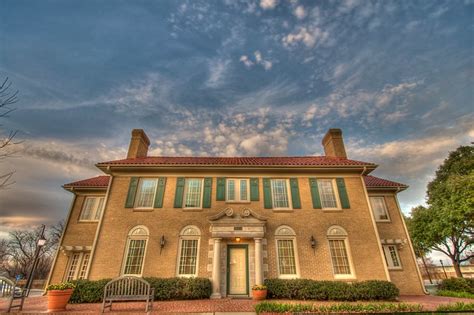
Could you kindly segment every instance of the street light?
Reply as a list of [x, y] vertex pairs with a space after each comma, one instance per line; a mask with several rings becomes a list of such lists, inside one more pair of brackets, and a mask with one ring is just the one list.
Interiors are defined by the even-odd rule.
[[444, 273], [446, 280], [448, 278], [447, 275], [444, 265], [442, 260], [440, 258], [440, 262]]
[[25, 297], [29, 296], [30, 289], [33, 281], [34, 275], [35, 270], [37, 266], [41, 249], [46, 243], [46, 240], [44, 236], [45, 226], [46, 225], [42, 225], [41, 233], [39, 238], [37, 241], [35, 255], [32, 267], [31, 268], [25, 288], [26, 292]]

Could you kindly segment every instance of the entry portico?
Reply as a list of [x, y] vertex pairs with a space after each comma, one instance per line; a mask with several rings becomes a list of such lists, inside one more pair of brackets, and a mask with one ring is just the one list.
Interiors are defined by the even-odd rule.
[[[213, 245], [212, 254], [212, 298], [218, 298], [228, 295], [248, 295], [250, 284], [263, 284], [263, 273], [264, 269], [263, 262], [263, 245], [265, 233], [266, 218], [254, 212], [248, 208], [242, 209], [240, 213], [229, 207], [225, 209], [216, 215], [209, 218], [211, 239]], [[249, 253], [249, 247], [253, 247], [253, 253]], [[225, 250], [225, 255], [221, 254]]]

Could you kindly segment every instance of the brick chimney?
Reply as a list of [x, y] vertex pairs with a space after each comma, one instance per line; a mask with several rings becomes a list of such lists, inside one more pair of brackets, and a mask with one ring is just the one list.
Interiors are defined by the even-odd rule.
[[137, 158], [146, 157], [150, 143], [150, 141], [143, 129], [133, 129], [131, 135], [131, 139], [127, 155], [127, 158]]
[[337, 128], [330, 128], [322, 140], [322, 145], [323, 145], [326, 156], [331, 157], [336, 157], [347, 158], [344, 144], [342, 134], [342, 130]]

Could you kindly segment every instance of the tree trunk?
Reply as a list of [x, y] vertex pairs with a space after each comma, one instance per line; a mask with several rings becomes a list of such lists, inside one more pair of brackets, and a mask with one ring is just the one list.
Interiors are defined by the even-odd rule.
[[453, 259], [453, 261], [452, 259], [454, 269], [456, 273], [456, 277], [458, 278], [462, 278], [463, 277], [460, 266], [459, 262], [458, 262]]

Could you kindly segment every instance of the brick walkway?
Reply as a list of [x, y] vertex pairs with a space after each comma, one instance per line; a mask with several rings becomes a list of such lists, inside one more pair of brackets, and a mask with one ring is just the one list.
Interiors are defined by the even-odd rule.
[[[221, 299], [217, 300], [203, 300], [181, 301], [155, 301], [153, 306], [154, 314], [167, 313], [168, 315], [174, 313], [205, 313], [228, 312], [254, 312], [254, 305], [258, 303], [254, 301], [245, 299]], [[432, 296], [401, 296], [400, 302], [423, 304], [424, 310], [435, 310], [438, 305], [459, 302], [473, 302], [473, 300], [456, 298]], [[26, 299], [23, 314], [31, 314], [46, 313], [47, 309], [47, 297], [31, 297]], [[134, 302], [129, 302], [125, 303], [115, 303], [113, 307], [113, 312], [107, 311], [108, 314], [115, 313], [127, 314], [140, 313], [144, 314], [144, 303]], [[81, 313], [100, 313], [101, 304], [95, 303], [93, 304], [69, 304], [67, 308], [68, 314]], [[331, 304], [336, 302], [282, 301], [277, 302], [308, 303]], [[0, 299], [0, 312], [5, 312], [7, 307], [7, 301], [4, 299]]]

